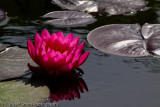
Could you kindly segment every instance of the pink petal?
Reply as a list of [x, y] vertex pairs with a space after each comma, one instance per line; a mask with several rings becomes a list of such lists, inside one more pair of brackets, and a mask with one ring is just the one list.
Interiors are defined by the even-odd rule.
[[47, 71], [49, 71], [52, 66], [52, 63], [50, 61], [48, 56], [47, 55], [46, 53], [42, 58], [42, 64], [43, 68]]
[[47, 43], [47, 47], [50, 47], [52, 50], [54, 46], [54, 43], [55, 39], [56, 38], [52, 37], [48, 39], [46, 43]]
[[68, 50], [69, 46], [70, 43], [68, 41], [67, 43], [63, 43], [61, 47], [61, 50], [65, 51], [63, 50], [67, 50], [70, 51]]
[[63, 51], [63, 54], [66, 58], [68, 54], [69, 53], [67, 49], [64, 53]]
[[54, 63], [54, 65], [58, 67], [59, 65], [60, 57], [59, 56], [55, 56], [53, 59]]
[[36, 33], [35, 38], [35, 48], [40, 47], [42, 41], [41, 38], [38, 33]]
[[44, 29], [41, 34], [42, 41], [43, 40], [45, 40], [49, 38], [50, 36], [49, 32], [45, 29]]
[[56, 33], [54, 33], [50, 36], [53, 38], [57, 38], [57, 37]]
[[81, 53], [76, 53], [78, 54], [75, 54], [72, 60], [72, 62], [74, 65], [76, 61], [80, 61], [79, 60]]
[[33, 60], [35, 62], [38, 64], [39, 64], [36, 58], [35, 53], [35, 48], [32, 42], [28, 39], [27, 42], [28, 51], [30, 56]]
[[89, 54], [89, 51], [81, 55], [78, 65], [79, 66], [83, 64], [86, 60]]
[[82, 51], [85, 45], [85, 42], [81, 43], [78, 47], [78, 49], [80, 49], [82, 53]]
[[65, 64], [65, 56], [62, 54], [58, 52], [56, 52], [56, 55], [53, 59], [52, 57], [53, 60], [54, 65], [53, 63], [53, 65], [57, 68]]
[[41, 38], [38, 33], [36, 33], [35, 38], [35, 46], [36, 56], [39, 56], [40, 48], [42, 44], [42, 42]]
[[66, 58], [66, 63], [72, 62], [71, 61], [73, 57], [73, 53], [70, 53]]
[[57, 31], [56, 33], [57, 37], [59, 37], [63, 39], [64, 37], [63, 33], [61, 31]]
[[67, 39], [69, 40], [70, 43], [72, 41], [74, 37], [73, 34], [74, 33], [71, 33], [69, 34], [64, 38]]
[[43, 41], [41, 46], [39, 50], [40, 50], [40, 53], [39, 58], [43, 58], [41, 57], [44, 56], [46, 53], [46, 45], [44, 41]]
[[60, 56], [60, 60], [59, 64], [62, 65], [66, 64], [65, 63], [65, 57], [66, 59], [65, 55], [61, 54]]
[[51, 65], [52, 70], [54, 68], [56, 68], [56, 64], [55, 64], [54, 60], [53, 60], [56, 55], [56, 52], [53, 50], [51, 50], [51, 51], [47, 53], [48, 59], [49, 57], [49, 61]]
[[50, 50], [52, 51], [48, 52], [49, 57], [52, 58], [56, 56], [56, 52], [54, 50]]
[[62, 47], [61, 48], [62, 45], [58, 38], [54, 40], [52, 47], [55, 47], [53, 48], [55, 51], [59, 51]]
[[74, 56], [72, 61], [73, 67], [73, 69], [77, 69], [76, 68], [80, 66], [78, 66], [79, 64], [79, 59], [81, 54], [79, 52], [78, 54], [74, 54], [76, 55]]
[[80, 37], [79, 39], [79, 35], [77, 38], [76, 36], [70, 44], [70, 48], [77, 47], [78, 47]]

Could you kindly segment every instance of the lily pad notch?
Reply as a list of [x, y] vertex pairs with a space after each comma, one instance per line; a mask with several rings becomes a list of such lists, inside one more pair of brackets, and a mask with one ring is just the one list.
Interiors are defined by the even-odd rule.
[[160, 24], [146, 24], [141, 27], [139, 24], [111, 24], [113, 25], [108, 25], [97, 28], [93, 30], [87, 35], [87, 39], [90, 44], [95, 48], [104, 52], [111, 54], [123, 56], [134, 57], [150, 56], [154, 56], [159, 57], [160, 55]]

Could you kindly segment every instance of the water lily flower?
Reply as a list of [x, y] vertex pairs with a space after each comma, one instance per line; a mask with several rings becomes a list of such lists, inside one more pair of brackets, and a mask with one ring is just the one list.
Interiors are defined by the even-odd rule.
[[89, 54], [89, 51], [85, 53], [83, 53], [83, 49], [85, 44], [85, 42], [84, 42], [79, 45], [79, 37], [75, 37], [75, 39], [72, 33], [71, 33], [64, 37], [63, 33], [60, 31], [57, 32], [50, 35], [46, 29], [44, 29], [41, 34], [41, 37], [37, 32], [35, 36], [35, 40], [34, 44], [28, 39], [27, 43], [28, 49], [29, 54], [35, 63], [39, 65], [39, 67], [35, 67], [29, 64], [28, 65], [29, 68], [34, 72], [41, 74], [54, 75], [58, 75], [74, 71], [77, 68], [85, 62]]

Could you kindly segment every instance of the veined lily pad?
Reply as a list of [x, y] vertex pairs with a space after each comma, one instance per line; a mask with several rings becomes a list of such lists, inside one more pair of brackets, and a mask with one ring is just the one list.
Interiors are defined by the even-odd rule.
[[[34, 104], [38, 103], [42, 103], [49, 97], [49, 93], [50, 93], [48, 88], [43, 84], [39, 81], [34, 80], [30, 79], [15, 79], [17, 80], [7, 81], [0, 82], [0, 101], [2, 105], [3, 103], [5, 107], [7, 107], [13, 105], [17, 107], [24, 107], [22, 106], [30, 107], [34, 107], [39, 106]], [[17, 105], [14, 105], [15, 104]]]
[[125, 14], [126, 13], [135, 12], [145, 7], [146, 3], [146, 1], [144, 0], [52, 0], [60, 6], [71, 10], [87, 11], [90, 12], [105, 12], [110, 14], [111, 15]]
[[27, 49], [20, 48], [16, 46], [17, 47], [14, 47], [6, 48], [6, 50], [1, 52], [0, 55], [0, 81], [3, 80], [12, 78], [19, 77], [26, 74], [30, 72], [27, 65], [29, 63], [33, 63], [33, 62], [29, 56], [28, 51], [27, 53]]
[[111, 53], [112, 54], [124, 56], [135, 57], [147, 56], [149, 55], [144, 46], [145, 43], [142, 36], [141, 35], [141, 29], [140, 25], [136, 24], [114, 24], [112, 25], [108, 25], [97, 28], [90, 32], [87, 37], [88, 40], [91, 45], [96, 48], [107, 53]]
[[4, 10], [0, 9], [0, 20], [4, 19], [5, 17], [6, 19], [6, 14]]
[[53, 11], [55, 12], [51, 12], [43, 16], [45, 17], [56, 18], [52, 20], [48, 20], [47, 22], [52, 24], [55, 25], [70, 25], [68, 26], [75, 25], [81, 25], [90, 23], [94, 21], [95, 21], [95, 20], [92, 15], [82, 12], [72, 11]]
[[153, 55], [154, 56], [160, 56], [160, 24], [146, 24], [142, 26], [142, 28], [137, 24], [117, 24], [115, 25], [108, 25], [97, 28], [89, 33], [87, 37], [88, 40], [91, 45], [96, 48], [107, 53], [124, 56], [137, 57]]

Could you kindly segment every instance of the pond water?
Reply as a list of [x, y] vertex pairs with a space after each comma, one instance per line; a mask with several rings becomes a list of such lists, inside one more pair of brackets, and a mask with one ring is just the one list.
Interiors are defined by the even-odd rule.
[[[160, 59], [151, 57], [133, 58], [118, 56], [107, 54], [95, 49], [90, 45], [86, 41], [85, 51], [90, 51], [90, 54], [87, 60], [80, 68], [84, 71], [84, 75], [82, 77], [88, 86], [89, 92], [82, 93], [80, 99], [76, 99], [72, 101], [68, 101], [64, 100], [59, 102], [60, 107], [160, 107]], [[27, 46], [27, 39], [34, 40], [34, 35], [36, 32], [40, 33], [45, 27], [51, 33], [61, 30], [65, 35], [71, 32], [76, 36], [80, 36], [81, 42], [87, 39], [87, 34], [92, 30], [96, 28], [104, 25], [113, 24], [133, 24], [138, 23], [142, 25], [146, 23], [155, 24], [160, 23], [160, 0], [149, 0], [146, 8], [134, 14], [113, 16], [99, 15], [93, 15], [98, 20], [91, 24], [78, 27], [72, 27], [56, 26], [44, 23], [47, 20], [41, 17], [45, 14], [52, 11], [63, 10], [49, 0], [12, 0], [0, 0], [0, 7], [7, 12], [8, 16], [0, 25], [0, 42], [9, 44], [12, 46], [17, 45], [26, 48]]]

